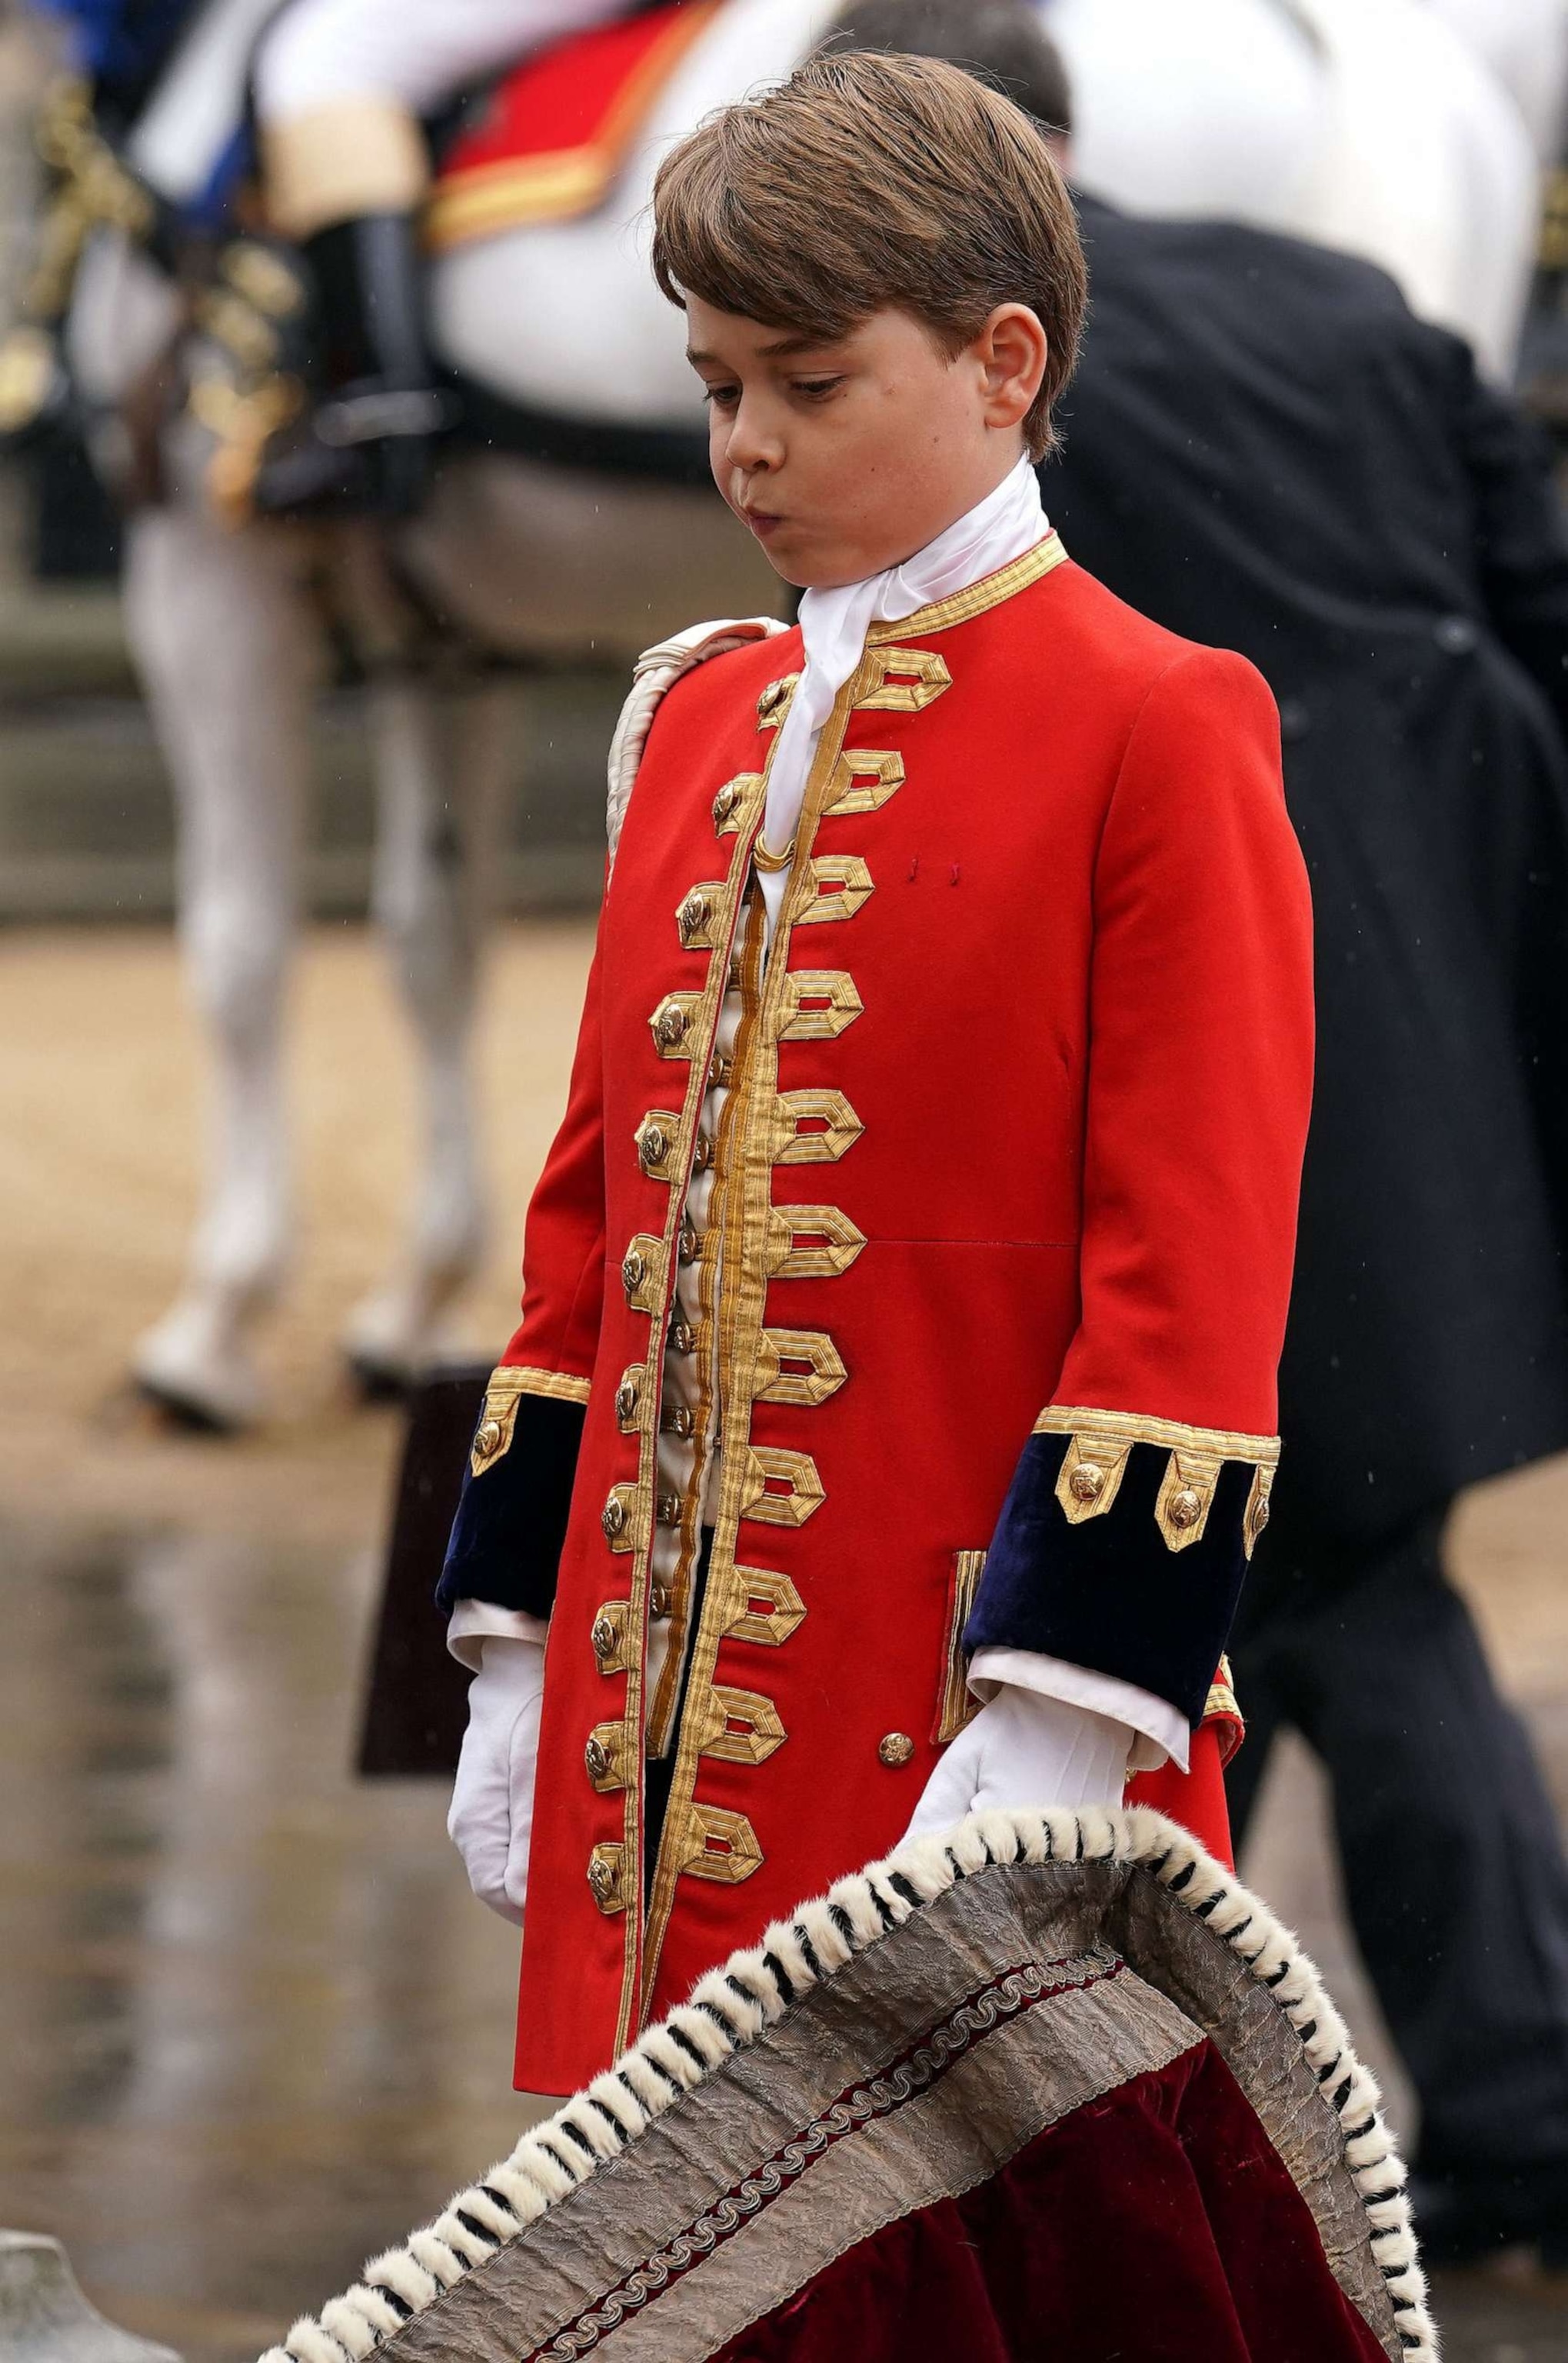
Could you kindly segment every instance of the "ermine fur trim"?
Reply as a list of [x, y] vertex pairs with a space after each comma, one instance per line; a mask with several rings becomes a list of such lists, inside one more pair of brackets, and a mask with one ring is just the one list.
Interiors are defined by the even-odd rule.
[[360, 2363], [382, 2339], [573, 2190], [732, 2054], [749, 2046], [794, 2002], [912, 1914], [910, 1890], [927, 1904], [964, 1878], [1010, 1864], [1085, 1861], [1122, 1863], [1149, 1873], [1228, 1946], [1266, 1988], [1295, 2031], [1343, 2131], [1346, 2161], [1365, 2209], [1373, 2250], [1389, 2291], [1404, 2354], [1413, 2363], [1437, 2363], [1439, 2350], [1405, 2192], [1406, 2171], [1384, 2123], [1376, 2082], [1353, 2054], [1344, 2025], [1310, 1960], [1269, 1909], [1178, 1826], [1152, 1809], [990, 1810], [915, 1841], [835, 1886], [699, 1981], [690, 2000], [646, 2032], [619, 2063], [531, 2133], [478, 2184], [457, 2194], [436, 2222], [366, 2266], [364, 2281], [293, 2327], [260, 2363]]

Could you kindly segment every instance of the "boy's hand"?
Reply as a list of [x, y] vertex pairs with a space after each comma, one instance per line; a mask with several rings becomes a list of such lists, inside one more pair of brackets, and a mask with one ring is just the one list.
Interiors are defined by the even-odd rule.
[[1121, 1805], [1133, 1735], [1128, 1725], [1012, 1684], [1005, 1684], [948, 1747], [929, 1781], [906, 1836], [914, 1837], [952, 1825], [974, 1812], [992, 1807]]
[[462, 1746], [447, 1823], [448, 1834], [461, 1853], [474, 1893], [494, 1912], [521, 1926], [525, 1899], [546, 1651], [538, 1643], [489, 1635], [483, 1638], [481, 1662], [469, 1688], [469, 1717]]

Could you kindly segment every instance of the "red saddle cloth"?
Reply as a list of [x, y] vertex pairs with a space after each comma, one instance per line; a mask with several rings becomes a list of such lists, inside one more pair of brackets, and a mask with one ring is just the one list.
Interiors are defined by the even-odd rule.
[[723, 0], [673, 0], [534, 53], [496, 85], [478, 117], [458, 135], [437, 172], [425, 217], [426, 244], [438, 252], [532, 223], [573, 218], [602, 203], [655, 100], [688, 50]]

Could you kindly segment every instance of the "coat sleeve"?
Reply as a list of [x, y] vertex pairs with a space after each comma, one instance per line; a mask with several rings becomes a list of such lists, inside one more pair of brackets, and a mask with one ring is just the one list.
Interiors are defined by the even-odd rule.
[[1108, 809], [1095, 868], [1078, 1321], [1055, 1393], [1027, 1442], [1001, 1514], [966, 1635], [967, 1647], [1026, 1647], [1130, 1681], [1200, 1722], [1253, 1544], [1264, 1523], [1277, 1452], [1275, 1385], [1292, 1272], [1298, 1182], [1309, 1109], [1312, 1021], [1310, 915], [1305, 870], [1285, 807], [1274, 702], [1257, 672], [1230, 652], [1191, 649], [1154, 682], [1131, 734]]
[[469, 1598], [547, 1618], [553, 1603], [600, 1328], [605, 1247], [600, 964], [596, 955], [590, 976], [565, 1115], [532, 1199], [525, 1227], [522, 1319], [487, 1389], [437, 1594], [447, 1610]]

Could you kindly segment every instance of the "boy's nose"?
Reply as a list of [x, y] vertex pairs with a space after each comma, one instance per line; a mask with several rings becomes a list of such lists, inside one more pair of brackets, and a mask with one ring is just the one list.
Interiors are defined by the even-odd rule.
[[756, 412], [748, 410], [743, 402], [731, 425], [726, 449], [726, 457], [733, 467], [749, 473], [778, 467], [782, 455], [778, 437], [769, 432]]

